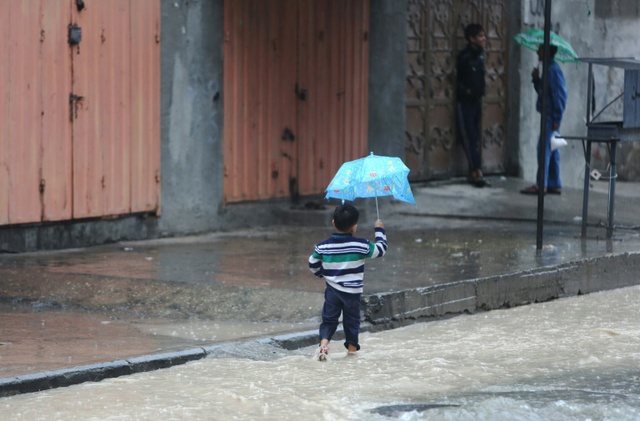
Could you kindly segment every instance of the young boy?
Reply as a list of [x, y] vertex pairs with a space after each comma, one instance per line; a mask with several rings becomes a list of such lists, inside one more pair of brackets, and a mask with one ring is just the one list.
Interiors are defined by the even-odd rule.
[[382, 257], [386, 252], [388, 247], [383, 222], [379, 219], [374, 223], [375, 235], [375, 244], [366, 239], [355, 237], [359, 215], [358, 209], [349, 204], [343, 204], [335, 208], [332, 223], [337, 231], [330, 238], [317, 244], [314, 252], [309, 258], [308, 262], [310, 270], [316, 276], [326, 280], [325, 300], [322, 311], [322, 321], [319, 331], [321, 341], [317, 355], [319, 361], [326, 361], [329, 350], [328, 345], [338, 326], [340, 314], [343, 313], [343, 324], [346, 340], [344, 344], [348, 351], [348, 355], [355, 355], [356, 351], [360, 349], [358, 338], [360, 326], [360, 298], [363, 290], [364, 268], [364, 259]]

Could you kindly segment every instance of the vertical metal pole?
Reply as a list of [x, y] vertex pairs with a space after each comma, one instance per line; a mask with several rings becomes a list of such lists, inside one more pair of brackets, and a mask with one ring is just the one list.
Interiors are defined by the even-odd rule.
[[593, 85], [594, 81], [593, 77], [593, 63], [589, 63], [588, 70], [588, 77], [587, 100], [586, 123], [588, 127], [591, 121], [591, 106], [593, 99], [594, 92]]
[[[591, 142], [587, 139], [583, 139], [583, 150], [585, 154], [585, 169], [584, 176], [583, 197], [582, 218], [581, 237], [585, 240], [587, 233], [588, 208], [589, 196], [590, 170], [591, 154]], [[586, 115], [587, 128], [589, 127], [591, 119], [591, 106], [594, 94], [593, 89], [593, 64], [589, 62], [588, 73], [587, 106]], [[586, 150], [585, 147], [585, 142], [586, 144]]]
[[547, 149], [547, 133], [548, 95], [549, 90], [548, 73], [550, 58], [550, 36], [551, 14], [551, 0], [545, 0], [544, 23], [544, 44], [543, 66], [541, 112], [541, 124], [539, 144], [537, 181], [538, 189], [537, 235], [536, 248], [538, 252], [542, 250], [543, 242], [543, 225], [544, 203], [545, 168]]
[[609, 195], [608, 221], [607, 232], [607, 239], [611, 239], [613, 235], [614, 221], [614, 209], [615, 187], [617, 175], [617, 140], [613, 140], [611, 143], [610, 154], [610, 165]]
[[587, 237], [586, 236], [588, 213], [589, 189], [590, 174], [589, 167], [590, 169], [591, 147], [591, 141], [585, 139], [583, 142], [583, 147], [586, 142], [586, 150], [584, 151], [585, 155], [585, 170], [584, 179], [583, 196], [582, 219], [581, 236], [583, 239]]

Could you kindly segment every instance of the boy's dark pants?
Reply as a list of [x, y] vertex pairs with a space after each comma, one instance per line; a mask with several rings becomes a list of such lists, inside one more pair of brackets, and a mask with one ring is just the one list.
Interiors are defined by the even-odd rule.
[[361, 294], [352, 294], [339, 291], [332, 287], [327, 285], [325, 292], [325, 300], [322, 312], [322, 322], [319, 330], [320, 338], [331, 340], [338, 326], [341, 311], [343, 315], [343, 326], [346, 340], [345, 345], [351, 344], [359, 350], [358, 337], [360, 326], [360, 302]]

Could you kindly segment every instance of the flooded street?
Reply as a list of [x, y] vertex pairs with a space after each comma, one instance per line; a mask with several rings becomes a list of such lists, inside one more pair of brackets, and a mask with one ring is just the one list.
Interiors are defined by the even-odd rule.
[[42, 392], [0, 399], [0, 411], [5, 419], [20, 420], [52, 419], [79, 420], [161, 419], [166, 420], [199, 419], [233, 420], [302, 418], [323, 420], [362, 419], [540, 420], [605, 419], [627, 420], [640, 419], [640, 286], [632, 287], [510, 309], [487, 312], [381, 332], [362, 334], [362, 350], [357, 357], [346, 357], [340, 342], [332, 343], [331, 361], [322, 364], [312, 359], [313, 347], [288, 352], [256, 341], [231, 349], [221, 350], [213, 357], [168, 369]]

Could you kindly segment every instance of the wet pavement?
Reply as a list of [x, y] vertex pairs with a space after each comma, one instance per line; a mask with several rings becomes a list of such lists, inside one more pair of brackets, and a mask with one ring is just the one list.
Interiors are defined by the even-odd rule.
[[[291, 224], [189, 237], [114, 244], [78, 250], [0, 255], [0, 396], [153, 369], [207, 356], [221, 347], [249, 339], [277, 342], [285, 347], [306, 345], [315, 340], [324, 285], [310, 274], [305, 263], [315, 243], [330, 235], [330, 213], [336, 202], [320, 202], [326, 209], [291, 207], [289, 203], [274, 204]], [[435, 183], [413, 186], [417, 206], [380, 197], [380, 214], [386, 226], [390, 249], [385, 258], [367, 262], [365, 285], [365, 330], [385, 329], [445, 315], [499, 308], [639, 283], [640, 241], [637, 210], [640, 206], [640, 183], [616, 183], [615, 233], [609, 240], [602, 222], [607, 220], [607, 183], [594, 183], [590, 192], [589, 225], [586, 239], [581, 239], [582, 190], [565, 189], [562, 195], [546, 195], [542, 250], [536, 250], [537, 197], [518, 194], [524, 181], [495, 177], [491, 188], [479, 189], [463, 183]], [[372, 238], [376, 213], [374, 200], [355, 202], [362, 212], [357, 235]]]

